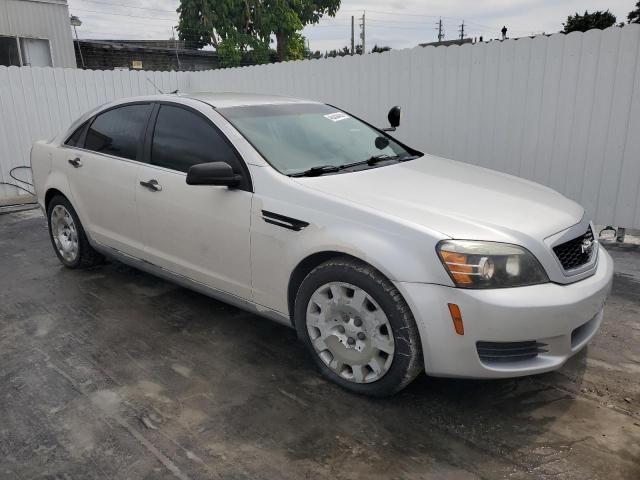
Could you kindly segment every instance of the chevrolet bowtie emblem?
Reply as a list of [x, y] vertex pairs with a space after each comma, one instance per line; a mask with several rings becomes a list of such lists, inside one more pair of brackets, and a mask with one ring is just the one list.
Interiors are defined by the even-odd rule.
[[582, 241], [581, 247], [581, 251], [583, 254], [588, 253], [590, 253], [593, 248], [593, 240], [586, 238]]

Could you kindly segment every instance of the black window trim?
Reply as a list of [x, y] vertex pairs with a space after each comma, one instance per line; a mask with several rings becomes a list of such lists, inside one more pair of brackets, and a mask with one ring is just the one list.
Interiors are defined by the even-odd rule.
[[190, 106], [181, 103], [169, 101], [155, 101], [150, 115], [145, 134], [145, 138], [142, 147], [143, 149], [142, 162], [148, 166], [159, 168], [175, 173], [186, 175], [186, 173], [151, 163], [151, 157], [152, 143], [160, 107], [164, 105], [180, 108], [189, 112], [195, 114], [205, 120], [221, 137], [230, 148], [235, 156], [242, 171], [242, 177], [247, 180], [235, 189], [254, 193], [252, 180], [248, 166], [235, 146], [218, 126], [206, 115]]
[[[84, 148], [84, 143], [86, 136], [86, 131], [88, 128], [91, 119], [84, 122], [71, 133], [66, 139], [63, 143], [65, 147], [71, 148]], [[83, 146], [81, 147], [78, 144], [74, 145], [70, 145], [69, 142], [74, 135], [81, 130], [83, 130], [77, 142]]]
[[[100, 152], [86, 148], [85, 142], [88, 131], [97, 118], [99, 116], [108, 112], [119, 108], [137, 105], [149, 105], [152, 107], [148, 114], [145, 124], [142, 129], [141, 140], [144, 140], [149, 124], [154, 108], [154, 101], [135, 101], [115, 105], [95, 113], [92, 117], [85, 122], [85, 129], [79, 141], [82, 146], [68, 146], [72, 148], [78, 148], [91, 153], [105, 156], [124, 161], [144, 163], [143, 158], [143, 142], [139, 141], [136, 153], [136, 158], [132, 159], [116, 155], [110, 153]], [[72, 134], [69, 138], [74, 135]]]

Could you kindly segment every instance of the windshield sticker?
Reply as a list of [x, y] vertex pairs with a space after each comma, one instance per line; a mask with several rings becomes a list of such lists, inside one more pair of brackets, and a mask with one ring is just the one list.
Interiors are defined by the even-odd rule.
[[334, 122], [337, 122], [346, 119], [350, 118], [348, 115], [342, 112], [335, 112], [337, 113], [333, 113], [325, 115], [324, 116], [324, 117]]

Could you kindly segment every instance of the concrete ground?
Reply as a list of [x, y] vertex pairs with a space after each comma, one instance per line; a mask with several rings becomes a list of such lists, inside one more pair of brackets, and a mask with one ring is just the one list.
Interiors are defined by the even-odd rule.
[[119, 264], [111, 264], [88, 271], [69, 271], [60, 266], [49, 243], [44, 219], [38, 211], [0, 215], [0, 478], [97, 479], [303, 479], [331, 478], [344, 479], [464, 479], [485, 478], [640, 479], [640, 245], [613, 245], [609, 248], [617, 267], [613, 293], [607, 305], [604, 324], [592, 344], [557, 372], [529, 378], [501, 381], [462, 381], [422, 377], [394, 398], [374, 399], [352, 395], [323, 380], [291, 330]]

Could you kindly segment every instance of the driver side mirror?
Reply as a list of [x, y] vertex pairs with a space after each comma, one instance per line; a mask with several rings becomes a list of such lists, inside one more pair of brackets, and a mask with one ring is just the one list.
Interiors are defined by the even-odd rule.
[[210, 162], [208, 163], [199, 164], [191, 166], [187, 172], [186, 183], [189, 185], [209, 185], [234, 187], [240, 184], [242, 180], [242, 176], [234, 173], [231, 166], [227, 163], [223, 162]]
[[389, 110], [388, 115], [388, 120], [391, 127], [383, 129], [383, 131], [394, 131], [400, 126], [401, 114], [401, 107], [395, 106]]

